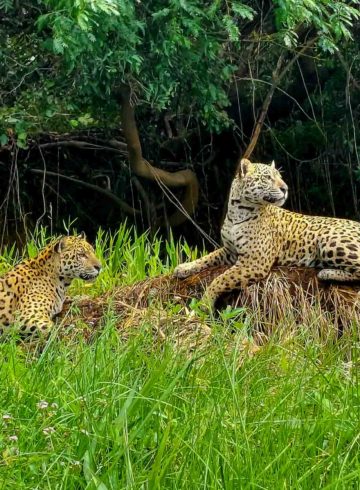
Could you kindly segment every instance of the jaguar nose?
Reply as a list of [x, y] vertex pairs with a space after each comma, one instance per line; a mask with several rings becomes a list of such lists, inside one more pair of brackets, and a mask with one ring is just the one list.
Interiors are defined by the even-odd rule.
[[101, 265], [94, 265], [94, 269], [99, 273], [101, 270]]
[[288, 187], [285, 183], [284, 185], [280, 186], [280, 190], [282, 191], [285, 196], [288, 190]]

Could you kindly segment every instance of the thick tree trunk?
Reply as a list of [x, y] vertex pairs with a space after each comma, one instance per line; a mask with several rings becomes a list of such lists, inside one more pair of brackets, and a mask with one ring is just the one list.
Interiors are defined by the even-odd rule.
[[179, 203], [178, 210], [171, 215], [168, 219], [168, 223], [163, 222], [158, 224], [168, 224], [172, 226], [176, 226], [187, 220], [188, 216], [192, 215], [197, 205], [199, 194], [199, 184], [195, 173], [189, 169], [182, 170], [172, 173], [153, 166], [142, 156], [142, 149], [135, 118], [134, 108], [131, 103], [130, 96], [130, 92], [128, 88], [124, 88], [121, 92], [121, 113], [122, 127], [128, 150], [130, 166], [132, 171], [136, 176], [157, 182], [162, 189], [184, 187], [185, 190], [182, 202]]

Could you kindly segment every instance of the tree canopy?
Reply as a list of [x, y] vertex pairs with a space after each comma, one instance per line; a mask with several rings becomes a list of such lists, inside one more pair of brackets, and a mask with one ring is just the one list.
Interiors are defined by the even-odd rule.
[[[334, 124], [330, 112], [335, 109], [331, 97], [345, 78], [358, 97], [357, 67], [351, 62], [360, 55], [354, 39], [360, 37], [355, 23], [360, 18], [359, 1], [299, 0], [254, 1], [186, 0], [38, 0], [34, 2], [0, 0], [2, 21], [0, 29], [0, 76], [1, 80], [0, 139], [2, 152], [22, 149], [21, 159], [44, 136], [72, 134], [71, 141], [79, 141], [79, 132], [98, 130], [98, 140], [88, 144], [99, 144], [99, 131], [104, 145], [118, 152], [117, 158], [129, 157], [131, 171], [138, 177], [162, 183], [169, 187], [186, 187], [182, 202], [187, 212], [193, 213], [197, 203], [199, 190], [194, 170], [200, 154], [202, 163], [213, 156], [203, 150], [216, 133], [233, 132], [240, 155], [250, 145], [252, 152], [265, 122], [272, 130], [270, 137], [296, 158], [304, 158], [291, 140], [310, 132], [313, 144], [322, 145], [327, 138], [327, 123]], [[165, 150], [166, 160], [176, 160], [181, 166], [160, 170]], [[281, 127], [282, 117], [275, 117], [271, 122], [271, 112], [277, 110], [285, 115], [285, 127]], [[148, 203], [154, 216], [158, 203]], [[170, 225], [182, 222], [177, 213]], [[108, 190], [122, 198], [111, 183]], [[93, 168], [103, 169], [102, 164], [93, 162]], [[306, 94], [302, 101], [297, 96], [305, 90]], [[260, 143], [266, 145], [266, 133]], [[186, 149], [190, 144], [196, 152]], [[345, 117], [348, 132], [348, 113]], [[355, 135], [352, 144], [357, 148]]]
[[315, 0], [284, 0], [260, 4], [256, 2], [185, 0], [162, 1], [112, 0], [47, 0], [30, 3], [1, 0], [5, 21], [2, 28], [2, 97], [6, 107], [2, 115], [2, 132], [9, 126], [14, 128], [20, 140], [24, 140], [24, 134], [53, 129], [61, 130], [102, 122], [117, 124], [118, 109], [115, 103], [122, 84], [129, 84], [138, 105], [147, 105], [156, 112], [164, 110], [184, 112], [205, 123], [209, 129], [219, 129], [230, 122], [224, 109], [229, 103], [228, 91], [234, 75], [242, 64], [250, 61], [255, 47], [264, 51], [272, 60], [283, 48], [292, 53], [312, 38], [320, 51], [332, 54], [339, 49], [337, 44], [352, 38], [352, 24], [359, 17], [358, 2]]

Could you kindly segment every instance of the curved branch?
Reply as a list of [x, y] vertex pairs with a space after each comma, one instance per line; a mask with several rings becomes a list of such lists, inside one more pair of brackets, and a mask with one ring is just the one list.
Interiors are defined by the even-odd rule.
[[116, 153], [127, 154], [126, 144], [118, 141], [116, 142], [116, 146], [112, 144], [112, 140], [107, 143], [111, 146], [106, 145], [102, 145], [96, 144], [90, 142], [74, 140], [63, 140], [61, 141], [52, 142], [48, 143], [44, 143], [37, 145], [40, 148], [44, 149], [56, 147], [71, 147], [80, 149], [97, 150], [105, 150]]
[[182, 170], [172, 173], [153, 166], [143, 158], [141, 145], [135, 118], [134, 109], [130, 101], [130, 93], [128, 88], [123, 88], [121, 95], [121, 113], [122, 127], [128, 150], [130, 166], [132, 171], [136, 176], [145, 178], [149, 180], [158, 182], [160, 186], [175, 187], [184, 187], [185, 191], [183, 199], [178, 209], [168, 218], [168, 223], [173, 226], [177, 226], [186, 220], [194, 211], [198, 202], [199, 192], [199, 184], [195, 173], [189, 169]]
[[[46, 175], [50, 176], [57, 177], [73, 182], [83, 187], [85, 187], [99, 193], [103, 194], [114, 202], [126, 213], [132, 215], [136, 214], [140, 214], [139, 210], [133, 208], [123, 201], [110, 191], [93, 184], [65, 175], [50, 171], [46, 171]], [[40, 169], [30, 169], [30, 172], [43, 175], [44, 171]]]
[[258, 118], [254, 127], [250, 142], [245, 151], [242, 158], [248, 159], [251, 155], [256, 145], [264, 123], [272, 98], [277, 87], [285, 75], [293, 65], [298, 58], [310, 47], [316, 42], [316, 38], [311, 38], [304, 46], [290, 61], [282, 70], [282, 68], [285, 61], [285, 53], [281, 54], [278, 60], [275, 68], [272, 74], [272, 84], [264, 100], [259, 117]]

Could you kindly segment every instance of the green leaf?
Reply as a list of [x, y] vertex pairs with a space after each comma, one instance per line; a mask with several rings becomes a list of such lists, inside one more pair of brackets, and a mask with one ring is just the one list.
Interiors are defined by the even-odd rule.
[[22, 149], [28, 149], [28, 147], [25, 141], [21, 140], [18, 139], [16, 143], [18, 145], [16, 146]]
[[5, 12], [6, 13], [13, 9], [14, 7], [14, 0], [0, 0], [0, 10], [4, 10]]
[[0, 145], [3, 146], [7, 144], [8, 142], [8, 136], [4, 133], [0, 135]]
[[12, 116], [10, 116], [6, 118], [6, 122], [11, 124], [18, 123], [19, 121], [19, 119]]
[[170, 14], [171, 10], [168, 8], [164, 8], [158, 11], [153, 13], [152, 15], [153, 19], [157, 20], [166, 17]]
[[232, 8], [234, 12], [235, 13], [241, 17], [246, 19], [251, 20], [254, 18], [255, 12], [252, 8], [246, 5], [233, 2]]
[[94, 119], [88, 113], [86, 114], [78, 117], [78, 123], [79, 123], [86, 126], [94, 123]]
[[37, 20], [36, 23], [38, 30], [40, 31], [45, 27], [49, 25], [49, 22], [51, 13], [47, 13], [47, 14], [40, 15]]
[[96, 466], [93, 458], [91, 455], [89, 450], [87, 450], [84, 455], [83, 460], [83, 470], [86, 481], [90, 487], [91, 484], [96, 490], [108, 490], [108, 487], [97, 477], [96, 472]]
[[224, 18], [224, 25], [229, 37], [229, 40], [233, 42], [239, 40], [240, 35], [238, 27], [235, 23], [233, 18], [229, 15], [225, 15]]
[[89, 29], [89, 19], [87, 15], [85, 13], [81, 12], [80, 12], [77, 17], [77, 22], [80, 28], [85, 31]]
[[18, 140], [21, 140], [26, 141], [27, 137], [27, 133], [24, 132], [20, 132], [17, 136]]

